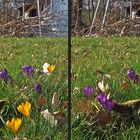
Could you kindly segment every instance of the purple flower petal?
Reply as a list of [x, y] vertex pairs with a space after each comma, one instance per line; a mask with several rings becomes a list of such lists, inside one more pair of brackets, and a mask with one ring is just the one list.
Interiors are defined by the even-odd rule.
[[114, 105], [114, 101], [113, 103], [112, 99], [110, 99], [106, 101], [104, 106], [107, 111], [109, 112], [113, 109]]
[[114, 103], [112, 99], [107, 99], [107, 96], [105, 94], [101, 93], [100, 93], [98, 97], [97, 95], [97, 99], [102, 106], [109, 112], [113, 109], [114, 105]]
[[41, 85], [36, 83], [34, 87], [34, 88], [37, 93], [41, 93], [42, 89]]
[[132, 68], [130, 68], [127, 73], [128, 78], [132, 81], [136, 83], [139, 82], [139, 77]]
[[104, 104], [107, 100], [107, 96], [106, 96], [102, 93], [100, 93], [98, 97], [97, 95], [97, 98], [99, 102], [99, 103]]
[[0, 71], [0, 79], [1, 79], [5, 81], [7, 81], [10, 77], [7, 70], [6, 69], [2, 69], [4, 70]]
[[84, 88], [84, 93], [88, 96], [92, 96], [92, 95], [94, 91], [94, 89], [90, 86], [88, 86]]
[[22, 71], [28, 75], [29, 77], [33, 77], [34, 71], [34, 67], [30, 65], [25, 65], [27, 66], [22, 66]]

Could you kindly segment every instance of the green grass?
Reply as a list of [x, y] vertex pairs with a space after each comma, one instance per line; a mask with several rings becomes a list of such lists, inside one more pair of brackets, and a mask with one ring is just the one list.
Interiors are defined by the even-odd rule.
[[[0, 38], [0, 70], [6, 68], [13, 79], [12, 84], [8, 83], [8, 84], [0, 81], [0, 99], [7, 101], [1, 111], [1, 115], [5, 121], [14, 117], [22, 117], [22, 115], [18, 113], [16, 107], [28, 98], [32, 104], [31, 115], [31, 121], [23, 117], [23, 121], [18, 134], [20, 140], [24, 137], [26, 137], [31, 140], [63, 140], [67, 139], [67, 125], [66, 121], [62, 121], [62, 124], [55, 127], [51, 127], [50, 123], [41, 115], [41, 111], [51, 108], [51, 99], [54, 92], [58, 92], [59, 96], [59, 103], [55, 111], [63, 111], [67, 116], [67, 110], [62, 110], [61, 103], [67, 99], [67, 40], [59, 38], [50, 39], [48, 38]], [[140, 99], [140, 86], [129, 81], [127, 77], [127, 71], [131, 66], [140, 76], [140, 41], [139, 43], [140, 38], [117, 37], [101, 38], [77, 38], [72, 39], [72, 73], [78, 74], [76, 79], [72, 78], [72, 90], [77, 87], [72, 93], [72, 140], [100, 140], [104, 139], [111, 140], [113, 139], [118, 140], [137, 140], [140, 136], [140, 132], [139, 123], [138, 125], [133, 122], [129, 122], [121, 117], [119, 114], [111, 113], [113, 121], [112, 123], [104, 126], [98, 125], [93, 125], [91, 126], [87, 125], [86, 113], [81, 111], [78, 107], [79, 102], [84, 99], [83, 94], [83, 88], [88, 85], [92, 85], [95, 90], [96, 84], [96, 80], [102, 80], [102, 77], [97, 77], [96, 70], [100, 70], [111, 75], [112, 79], [106, 81], [111, 88], [111, 94], [110, 96], [118, 102], [121, 102], [133, 99]], [[37, 72], [32, 80], [28, 79], [26, 75], [21, 74], [21, 66], [29, 64], [33, 66], [41, 72], [42, 67], [45, 62], [56, 64], [56, 69], [53, 74], [46, 78], [39, 78], [39, 73]], [[42, 95], [45, 97], [46, 101], [45, 105], [40, 109], [36, 108], [36, 101], [39, 96], [33, 91], [33, 84], [36, 82], [40, 82], [43, 89]], [[13, 139], [15, 134], [6, 126], [0, 126], [0, 139], [5, 140]], [[124, 80], [130, 84], [130, 89], [122, 89], [120, 85]], [[19, 91], [25, 87], [26, 85], [28, 89], [22, 96]], [[75, 115], [79, 115], [79, 118], [75, 119]], [[114, 127], [114, 125], [120, 125], [120, 127]]]
[[[138, 126], [132, 122], [130, 123], [123, 119], [120, 122], [121, 116], [113, 113], [113, 123], [104, 126], [96, 125], [88, 126], [87, 123], [85, 112], [84, 113], [78, 108], [77, 104], [79, 101], [84, 99], [83, 94], [83, 88], [88, 85], [92, 85], [95, 89], [97, 84], [96, 83], [97, 80], [102, 80], [102, 77], [96, 75], [96, 71], [99, 70], [106, 74], [111, 74], [111, 80], [106, 80], [109, 85], [111, 89], [110, 96], [118, 102], [121, 102], [134, 99], [140, 99], [140, 84], [135, 84], [130, 81], [127, 76], [127, 71], [131, 66], [135, 70], [138, 75], [140, 75], [140, 38], [138, 37], [128, 38], [130, 37], [119, 37], [97, 38], [88, 38], [80, 37], [82, 38], [77, 37], [72, 39], [72, 73], [78, 74], [77, 75], [76, 81], [73, 77], [72, 82], [72, 90], [77, 86], [77, 90], [72, 91], [72, 135], [72, 140], [101, 140], [106, 139], [113, 140], [111, 139], [120, 140], [135, 140], [140, 138], [140, 132], [139, 123]], [[123, 81], [125, 81], [130, 84], [130, 89], [124, 89], [120, 86]], [[120, 125], [119, 129], [113, 127], [114, 123]], [[75, 115], [79, 115], [79, 120], [74, 117]], [[96, 91], [93, 95], [96, 96]]]
[[[57, 107], [55, 111], [63, 111], [67, 116], [67, 110], [62, 109], [62, 105], [61, 105], [63, 101], [67, 100], [67, 39], [63, 38], [56, 38], [52, 39], [48, 38], [0, 38], [0, 70], [6, 68], [13, 80], [11, 85], [10, 83], [6, 84], [5, 82], [0, 81], [0, 99], [6, 101], [6, 102], [1, 112], [4, 122], [13, 117], [21, 117], [22, 115], [17, 112], [17, 106], [23, 102], [28, 99], [32, 104], [31, 113], [30, 118], [31, 116], [31, 122], [24, 117], [23, 117], [23, 121], [20, 129], [18, 133], [19, 139], [26, 137], [30, 140], [65, 140], [67, 136], [67, 125], [66, 120], [63, 124], [52, 127], [50, 123], [41, 115], [41, 111], [43, 111], [47, 108], [51, 110], [51, 100], [55, 91], [59, 94], [59, 102]], [[21, 74], [21, 67], [28, 64], [33, 66], [40, 71], [44, 70], [42, 67], [45, 62], [56, 65], [56, 69], [52, 75], [41, 78], [39, 78], [39, 73], [35, 71], [35, 75], [32, 80], [28, 78], [25, 74]], [[39, 81], [43, 88], [42, 93], [46, 100], [46, 102], [39, 110], [36, 106], [36, 102], [40, 95], [37, 95], [33, 89], [33, 84]], [[0, 139], [5, 140], [9, 140], [15, 137], [13, 133], [7, 126], [0, 126]], [[28, 90], [24, 93], [20, 95], [20, 89], [22, 89], [26, 86]]]

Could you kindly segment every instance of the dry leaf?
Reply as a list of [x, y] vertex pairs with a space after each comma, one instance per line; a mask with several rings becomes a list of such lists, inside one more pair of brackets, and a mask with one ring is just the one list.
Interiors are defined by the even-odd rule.
[[67, 120], [67, 118], [65, 114], [61, 111], [58, 111], [53, 113], [54, 114], [54, 118], [57, 120], [59, 125], [64, 125]]
[[25, 88], [21, 88], [19, 92], [20, 94], [24, 94], [26, 92], [27, 88], [28, 87], [23, 87]]
[[99, 87], [96, 87], [96, 93], [99, 94], [102, 92]]
[[61, 120], [61, 119], [66, 117], [64, 113], [60, 111], [56, 111], [58, 112], [53, 112], [54, 116], [55, 119], [60, 120]]
[[77, 93], [76, 94], [80, 92], [80, 89], [78, 87], [74, 87], [73, 92], [73, 93]]
[[86, 117], [86, 118], [89, 123], [93, 123], [93, 122], [97, 121], [97, 113], [95, 112], [90, 112]]
[[110, 74], [106, 74], [103, 76], [109, 79], [111, 79], [111, 75]]
[[96, 75], [98, 76], [102, 76], [103, 74], [103, 72], [99, 70], [96, 70]]
[[17, 135], [16, 138], [15, 136], [13, 140], [19, 140]]
[[53, 94], [52, 101], [52, 108], [53, 110], [57, 107], [59, 100], [58, 94], [56, 92]]
[[98, 117], [100, 125], [104, 125], [109, 124], [112, 122], [112, 119], [109, 113], [105, 112], [99, 112], [98, 115]]
[[78, 75], [75, 73], [71, 73], [71, 78], [72, 80], [76, 80]]
[[46, 101], [44, 97], [42, 96], [40, 98], [39, 96], [39, 100], [38, 98], [36, 105], [37, 105], [37, 107], [41, 108], [44, 104], [45, 106]]
[[62, 106], [64, 109], [68, 108], [68, 101], [64, 101], [62, 104]]
[[90, 101], [83, 100], [83, 101], [78, 102], [78, 105], [77, 103], [76, 107], [78, 110], [79, 111], [85, 113], [89, 112], [93, 109], [92, 105]]
[[46, 120], [50, 122], [52, 126], [56, 126], [57, 124], [57, 120], [55, 120], [54, 115], [51, 113], [50, 113], [48, 109], [45, 110], [40, 113], [44, 116], [44, 117]]
[[21, 140], [27, 140], [27, 138], [25, 137]]
[[62, 74], [59, 74], [57, 78], [58, 81], [61, 81], [62, 79]]
[[121, 83], [121, 88], [124, 89], [128, 89], [129, 90], [131, 86], [128, 82], [124, 81]]

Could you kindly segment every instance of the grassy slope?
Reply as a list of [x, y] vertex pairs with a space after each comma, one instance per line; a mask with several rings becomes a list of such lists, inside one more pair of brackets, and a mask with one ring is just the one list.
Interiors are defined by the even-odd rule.
[[[18, 75], [21, 71], [21, 66], [29, 64], [34, 66], [37, 69], [42, 70], [42, 67], [45, 62], [50, 63], [56, 64], [56, 69], [53, 75], [51, 75], [47, 82], [41, 83], [43, 87], [43, 94], [47, 100], [45, 106], [40, 109], [42, 110], [39, 111], [33, 107], [34, 108], [31, 114], [31, 118], [32, 118], [34, 123], [30, 123], [25, 121], [23, 122], [24, 128], [22, 128], [20, 133], [19, 134], [21, 138], [25, 135], [28, 139], [37, 140], [41, 140], [50, 139], [61, 139], [61, 140], [66, 138], [64, 137], [67, 133], [66, 125], [63, 125], [66, 127], [62, 128], [59, 128], [59, 126], [54, 128], [50, 126], [50, 124], [40, 115], [40, 111], [46, 110], [48, 106], [50, 106], [52, 96], [54, 92], [58, 92], [60, 96], [60, 100], [62, 101], [67, 99], [67, 86], [66, 82], [67, 76], [67, 39], [56, 38], [52, 39], [46, 38], [0, 38], [0, 70], [4, 68], [6, 68], [14, 80], [18, 83], [19, 87], [15, 87], [17, 86], [12, 87], [8, 85], [7, 88], [5, 86], [1, 86], [0, 89], [0, 99], [4, 99], [10, 102], [11, 102], [11, 106], [14, 105], [14, 108], [22, 102], [24, 101], [24, 97], [19, 96], [19, 88], [24, 86], [19, 82], [23, 83], [21, 82], [23, 78]], [[8, 131], [2, 128], [1, 127], [0, 131], [2, 131], [4, 135], [0, 137], [7, 140], [12, 138], [13, 134], [8, 130]], [[37, 102], [35, 100], [37, 95], [33, 92], [30, 97], [33, 102]], [[62, 77], [61, 80], [58, 80], [58, 77]], [[9, 116], [12, 115], [13, 114], [9, 114]], [[7, 109], [8, 110], [6, 106], [5, 109]], [[6, 116], [5, 119], [7, 119]], [[27, 125], [30, 124], [30, 126]]]
[[[74, 92], [72, 96], [73, 104], [73, 108], [75, 103], [75, 102], [79, 102], [79, 101], [83, 96], [83, 88], [88, 85], [93, 85], [91, 86], [95, 87], [97, 78], [96, 74], [96, 70], [100, 70], [104, 72], [105, 73], [111, 74], [112, 78], [112, 79], [108, 82], [112, 89], [111, 96], [112, 97], [119, 102], [124, 101], [126, 101], [132, 99], [136, 99], [140, 98], [140, 86], [135, 84], [129, 83], [132, 85], [131, 86], [130, 90], [125, 90], [121, 88], [120, 84], [124, 81], [129, 81], [127, 77], [127, 71], [131, 66], [140, 76], [140, 39], [139, 37], [135, 38], [121, 37], [112, 37], [108, 38], [77, 38], [73, 39], [72, 44], [72, 72], [78, 74], [77, 80], [76, 81], [72, 80], [72, 88], [78, 87], [80, 90], [79, 94], [74, 94]], [[139, 129], [137, 129], [133, 126], [130, 128], [122, 128], [118, 133], [114, 132], [113, 133], [113, 129], [109, 129], [110, 125], [109, 126], [104, 128], [105, 131], [103, 135], [105, 135], [107, 140], [112, 138], [112, 135], [116, 135], [115, 139], [128, 139], [129, 135], [133, 139], [134, 139], [140, 135]], [[84, 122], [81, 122], [77, 127], [73, 129], [73, 139], [76, 140], [80, 139], [81, 140], [89, 140], [89, 139], [93, 140], [93, 138], [98, 139], [95, 135], [95, 130], [87, 128], [84, 126]], [[129, 134], [131, 130], [132, 134]]]

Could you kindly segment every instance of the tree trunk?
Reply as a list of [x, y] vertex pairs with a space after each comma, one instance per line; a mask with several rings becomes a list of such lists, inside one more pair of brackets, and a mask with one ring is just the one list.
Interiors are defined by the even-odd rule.
[[81, 22], [82, 18], [82, 10], [83, 4], [83, 0], [73, 0], [72, 3], [72, 24], [78, 26], [76, 25], [81, 25], [82, 21]]

